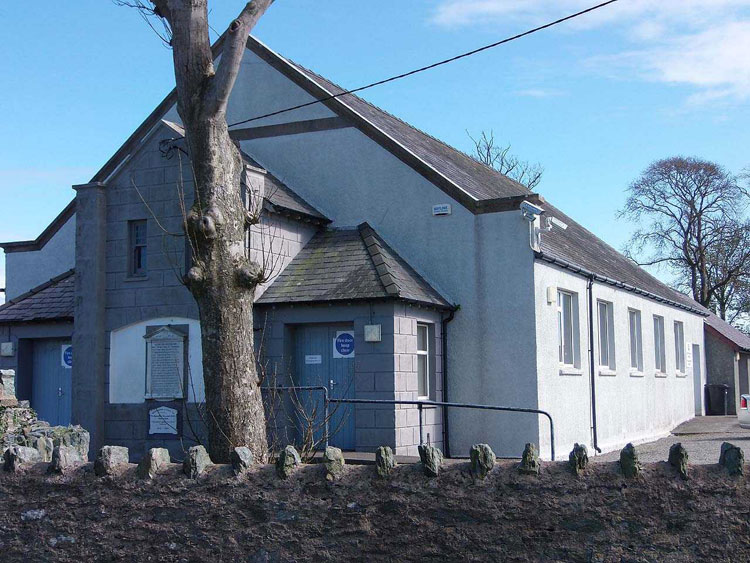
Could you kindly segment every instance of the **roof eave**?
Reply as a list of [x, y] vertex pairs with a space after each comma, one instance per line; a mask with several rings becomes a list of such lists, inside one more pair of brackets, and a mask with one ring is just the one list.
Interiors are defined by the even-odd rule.
[[536, 258], [580, 275], [635, 294], [648, 298], [652, 300], [696, 314], [704, 317], [708, 317], [709, 313], [672, 300], [668, 299], [618, 280], [613, 279], [591, 271], [577, 265], [544, 253], [539, 251], [534, 252]]
[[459, 307], [448, 304], [442, 304], [426, 302], [418, 300], [410, 299], [394, 295], [390, 296], [380, 296], [356, 298], [331, 299], [319, 300], [293, 300], [263, 301], [261, 296], [260, 300], [255, 302], [255, 306], [293, 306], [297, 305], [302, 306], [319, 306], [335, 304], [338, 305], [344, 305], [349, 303], [356, 304], [372, 302], [385, 302], [392, 301], [405, 302], [414, 305], [439, 310], [457, 310]]

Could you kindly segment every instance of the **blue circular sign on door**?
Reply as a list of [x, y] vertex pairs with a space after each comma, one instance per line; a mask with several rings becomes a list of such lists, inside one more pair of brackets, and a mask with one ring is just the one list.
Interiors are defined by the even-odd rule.
[[334, 343], [336, 352], [342, 357], [345, 357], [353, 355], [354, 349], [354, 339], [353, 334], [346, 332], [342, 332], [337, 335]]
[[73, 361], [72, 350], [72, 345], [64, 345], [62, 349], [62, 366], [68, 368], [72, 368]]

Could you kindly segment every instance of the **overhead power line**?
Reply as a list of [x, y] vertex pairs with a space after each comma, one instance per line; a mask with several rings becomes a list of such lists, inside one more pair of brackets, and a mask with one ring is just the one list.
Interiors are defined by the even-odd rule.
[[352, 94], [414, 75], [479, 53], [527, 36], [552, 27], [602, 8], [619, 0], [609, 0], [596, 5], [553, 21], [518, 34], [461, 54], [400, 74], [355, 88], [331, 95], [312, 101], [243, 120], [230, 124], [230, 127], [263, 119], [328, 101], [348, 94]]

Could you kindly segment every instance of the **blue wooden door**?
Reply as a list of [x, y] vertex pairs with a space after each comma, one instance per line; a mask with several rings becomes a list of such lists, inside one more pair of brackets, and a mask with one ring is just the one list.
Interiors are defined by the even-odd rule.
[[[297, 327], [295, 348], [297, 383], [302, 386], [326, 386], [331, 398], [354, 398], [354, 361], [353, 352], [344, 357], [336, 351], [336, 337], [342, 333], [353, 333], [351, 326], [341, 325], [312, 325]], [[329, 422], [330, 444], [346, 450], [353, 450], [355, 446], [355, 426], [353, 405], [331, 403], [330, 408], [330, 417]], [[316, 438], [320, 439], [323, 431], [324, 411], [320, 394], [301, 393], [299, 398], [308, 413], [314, 412], [316, 416]]]
[[71, 418], [72, 368], [64, 366], [64, 348], [71, 345], [69, 340], [47, 339], [35, 340], [33, 344], [33, 364], [31, 405], [37, 413], [39, 419], [48, 422], [52, 425], [69, 425]]

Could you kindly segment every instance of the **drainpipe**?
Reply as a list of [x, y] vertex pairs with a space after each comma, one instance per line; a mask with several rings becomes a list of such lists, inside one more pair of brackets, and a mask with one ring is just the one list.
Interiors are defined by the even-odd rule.
[[593, 437], [593, 446], [597, 453], [603, 453], [598, 444], [596, 406], [596, 380], [594, 350], [594, 337], [593, 320], [594, 316], [593, 307], [593, 293], [594, 275], [589, 275], [587, 285], [588, 309], [589, 345], [589, 357], [590, 377], [591, 399], [592, 433]]
[[[449, 311], [448, 317], [441, 317], [442, 362], [442, 372], [443, 394], [442, 398], [443, 402], [448, 402], [448, 350], [447, 325], [455, 318], [455, 313], [459, 307], [457, 306]], [[443, 445], [445, 456], [450, 457], [448, 422], [448, 417], [447, 408], [443, 406], [442, 411], [443, 437]]]

